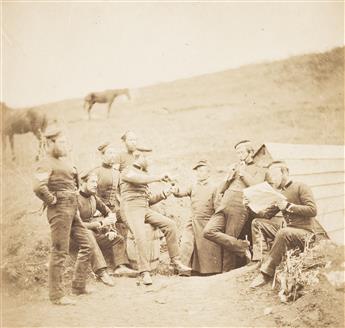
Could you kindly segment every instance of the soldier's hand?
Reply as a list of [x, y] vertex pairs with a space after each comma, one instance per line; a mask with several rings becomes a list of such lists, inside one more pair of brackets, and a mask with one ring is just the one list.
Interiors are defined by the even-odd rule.
[[171, 192], [175, 197], [179, 192], [179, 187], [176, 185], [170, 187]]
[[169, 174], [166, 173], [162, 175], [160, 179], [160, 180], [164, 182], [168, 182], [172, 180]]
[[117, 233], [114, 231], [110, 231], [105, 234], [110, 241], [114, 240], [117, 236]]
[[53, 201], [49, 204], [51, 205], [55, 205], [57, 202], [57, 197], [54, 195]]
[[249, 206], [249, 202], [248, 197], [247, 199], [244, 195], [243, 197], [243, 205], [247, 207]]
[[116, 213], [112, 212], [108, 214], [107, 217], [107, 218], [111, 218], [115, 221], [114, 222], [113, 224], [117, 222], [117, 218]]
[[240, 242], [242, 247], [246, 249], [248, 249], [250, 245], [250, 242], [247, 240], [241, 240], [240, 238], [239, 242]]
[[285, 210], [288, 204], [288, 202], [286, 200], [282, 199], [280, 200], [279, 200], [276, 202], [276, 206], [281, 210]]
[[110, 216], [110, 215], [108, 216], [102, 220], [104, 226], [108, 226], [116, 223], [116, 217], [114, 216]]
[[173, 188], [175, 187], [170, 186], [166, 188], [163, 190], [163, 193], [166, 198], [172, 194], [173, 192]]
[[237, 165], [232, 165], [229, 170], [229, 172], [227, 176], [226, 181], [230, 181], [234, 178], [235, 174], [237, 171]]

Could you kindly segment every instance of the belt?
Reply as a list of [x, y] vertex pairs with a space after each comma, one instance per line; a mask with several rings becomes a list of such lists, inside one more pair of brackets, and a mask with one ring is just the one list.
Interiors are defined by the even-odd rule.
[[51, 192], [59, 192], [63, 193], [76, 194], [78, 193], [76, 189], [75, 191], [69, 190], [56, 190]]

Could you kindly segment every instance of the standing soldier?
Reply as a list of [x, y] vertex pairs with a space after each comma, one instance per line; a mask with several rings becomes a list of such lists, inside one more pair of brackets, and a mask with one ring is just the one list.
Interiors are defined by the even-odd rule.
[[53, 304], [62, 305], [68, 305], [75, 304], [75, 301], [65, 296], [63, 290], [62, 279], [64, 268], [64, 263], [69, 252], [70, 237], [78, 244], [79, 248], [72, 284], [72, 291], [74, 295], [87, 294], [88, 292], [85, 287], [86, 283], [87, 268], [89, 263], [90, 249], [88, 238], [87, 231], [80, 218], [78, 212], [77, 196], [78, 180], [77, 171], [69, 162], [65, 157], [67, 154], [67, 140], [61, 130], [51, 130], [46, 132], [45, 136], [47, 140], [47, 157], [38, 163], [34, 177], [34, 192], [44, 203], [47, 208], [47, 213], [48, 221], [50, 225], [52, 245], [49, 266], [49, 297]]
[[122, 142], [123, 141], [126, 148], [126, 151], [120, 153], [116, 156], [115, 161], [115, 165], [119, 167], [118, 168], [120, 172], [124, 171], [124, 169], [132, 165], [136, 158], [138, 158], [142, 153], [143, 152], [151, 152], [152, 150], [148, 148], [142, 147], [138, 147], [137, 144], [137, 137], [135, 133], [131, 131], [127, 131], [121, 138]]
[[113, 274], [119, 276], [123, 275], [132, 276], [138, 273], [128, 267], [129, 263], [126, 246], [128, 230], [127, 224], [120, 212], [120, 189], [119, 191], [120, 174], [114, 164], [115, 154], [115, 150], [110, 143], [105, 143], [98, 147], [98, 149], [102, 156], [102, 165], [94, 169], [93, 171], [96, 175], [98, 179], [97, 195], [110, 210], [115, 213], [117, 218], [116, 227], [120, 235], [124, 238], [124, 242], [118, 245], [114, 249], [115, 269]]
[[197, 183], [185, 189], [176, 188], [173, 192], [175, 197], [190, 197], [192, 209], [192, 217], [188, 220], [182, 235], [181, 246], [181, 260], [183, 264], [188, 266], [192, 263], [192, 270], [202, 274], [222, 273], [222, 251], [220, 246], [208, 240], [203, 237], [203, 230], [206, 225], [214, 213], [217, 206], [218, 195], [216, 186], [210, 180], [210, 169], [207, 161], [201, 160], [192, 169], [196, 171], [197, 179]]
[[220, 205], [204, 229], [204, 237], [220, 245], [224, 248], [223, 271], [229, 271], [235, 268], [234, 255], [250, 260], [249, 249], [250, 241], [238, 239], [242, 231], [249, 219], [249, 212], [244, 204], [243, 193], [243, 189], [247, 187], [264, 181], [265, 177], [265, 170], [255, 164], [253, 160], [254, 150], [249, 140], [244, 140], [237, 143], [234, 147], [240, 161], [232, 165], [228, 176], [224, 184], [220, 189], [220, 192], [223, 196]]
[[138, 267], [143, 284], [148, 285], [152, 285], [152, 280], [150, 274], [150, 265], [147, 256], [147, 245], [145, 223], [151, 224], [155, 228], [159, 228], [163, 233], [166, 239], [169, 255], [172, 263], [177, 271], [181, 273], [190, 271], [192, 269], [182, 264], [180, 260], [177, 236], [177, 228], [175, 222], [159, 213], [152, 210], [150, 206], [168, 197], [171, 192], [171, 187], [157, 195], [150, 195], [148, 184], [161, 181], [169, 181], [169, 175], [154, 176], [147, 173], [147, 169], [148, 165], [146, 159], [141, 155], [133, 164], [122, 173], [121, 178], [121, 199], [124, 213], [135, 239], [138, 261]]

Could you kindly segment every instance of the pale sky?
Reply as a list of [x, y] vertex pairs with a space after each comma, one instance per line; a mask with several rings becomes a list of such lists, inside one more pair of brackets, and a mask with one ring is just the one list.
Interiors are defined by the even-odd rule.
[[245, 64], [289, 57], [291, 55], [328, 50], [334, 47], [344, 45], [344, 4], [340, 2], [318, 3], [314, 2], [296, 3], [210, 3], [111, 3], [107, 2], [89, 3], [66, 2], [62, 3], [22, 3], [11, 1], [2, 4], [2, 99], [10, 106], [16, 107], [36, 105], [65, 99], [83, 97], [87, 92], [115, 88], [136, 87], [233, 68]]

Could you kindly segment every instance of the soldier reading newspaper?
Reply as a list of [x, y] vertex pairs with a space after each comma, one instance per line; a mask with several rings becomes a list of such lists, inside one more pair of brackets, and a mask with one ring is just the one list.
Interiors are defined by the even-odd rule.
[[245, 197], [247, 206], [254, 212], [257, 213], [266, 209], [281, 200], [286, 200], [286, 197], [272, 188], [267, 182], [264, 182], [247, 188], [243, 190], [244, 196]]

